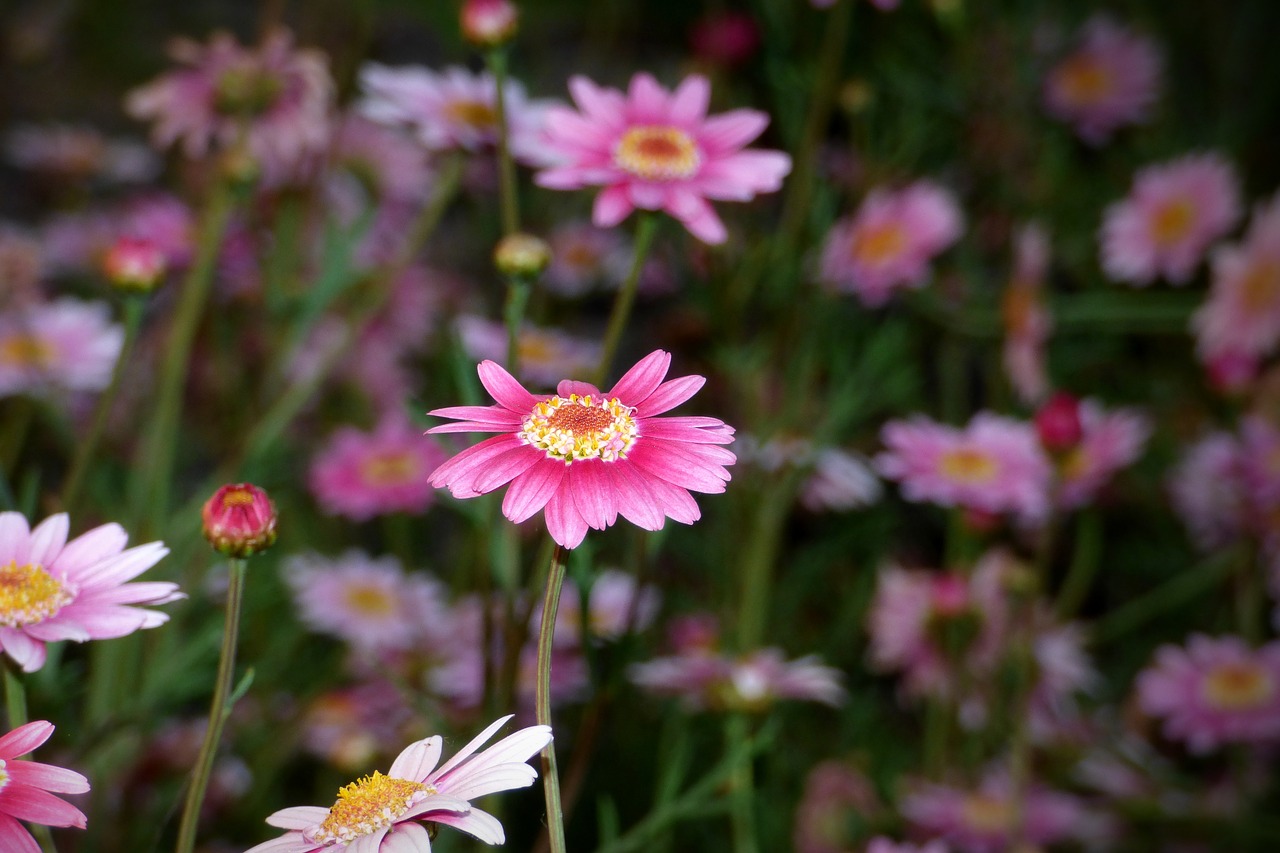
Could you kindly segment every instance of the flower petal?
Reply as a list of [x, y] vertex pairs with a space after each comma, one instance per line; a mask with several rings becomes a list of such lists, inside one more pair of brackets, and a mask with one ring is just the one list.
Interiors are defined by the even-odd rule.
[[632, 466], [629, 461], [624, 460], [607, 466], [604, 470], [605, 475], [610, 479], [617, 509], [625, 518], [643, 529], [650, 530], [660, 530], [664, 524], [664, 514], [653, 493], [648, 487], [649, 479], [640, 471]]
[[20, 630], [0, 626], [0, 647], [26, 672], [35, 672], [42, 668], [46, 659], [46, 649], [43, 643], [29, 636]]
[[477, 372], [483, 386], [498, 403], [506, 408], [523, 416], [527, 415], [539, 401], [507, 371], [502, 366], [491, 360], [486, 360], [477, 365]]
[[581, 381], [573, 380], [563, 380], [557, 384], [557, 395], [561, 397], [568, 397], [573, 394], [577, 394], [580, 396], [591, 396], [598, 399], [601, 396], [600, 391], [593, 384]]
[[674, 92], [669, 105], [668, 120], [674, 125], [698, 126], [705, 119], [710, 96], [710, 84], [704, 75], [694, 74], [687, 77], [679, 84]]
[[472, 489], [473, 479], [481, 473], [489, 461], [515, 447], [521, 446], [518, 440], [508, 434], [487, 439], [460, 452], [436, 468], [427, 479], [434, 487], [447, 487], [454, 496], [462, 498], [473, 497], [480, 494]]
[[30, 722], [12, 730], [0, 738], [0, 759], [6, 761], [31, 752], [46, 742], [56, 728], [52, 724], [46, 721], [41, 720]]
[[619, 379], [608, 393], [608, 397], [616, 397], [626, 405], [638, 407], [660, 386], [670, 367], [671, 354], [662, 350], [655, 350], [636, 363]]
[[561, 546], [568, 549], [574, 548], [581, 544], [588, 529], [588, 524], [578, 511], [571, 495], [561, 488], [553, 494], [545, 507], [544, 515], [549, 535]]
[[706, 382], [705, 376], [691, 375], [673, 379], [663, 383], [642, 402], [637, 403], [637, 416], [647, 418], [669, 411], [694, 396]]
[[381, 853], [430, 853], [431, 845], [429, 833], [422, 825], [414, 822], [399, 822], [393, 826], [382, 842]]
[[0, 513], [0, 562], [7, 562], [11, 560], [20, 564], [28, 562], [30, 531], [27, 520], [21, 513], [7, 511]]
[[67, 544], [59, 554], [54, 566], [66, 576], [71, 576], [80, 570], [104, 559], [116, 556], [124, 549], [129, 536], [119, 524], [108, 523], [80, 535]]
[[559, 488], [569, 468], [562, 462], [544, 455], [532, 468], [515, 478], [508, 488], [502, 504], [503, 515], [514, 523], [520, 523], [529, 519], [543, 508]]
[[442, 749], [442, 738], [437, 735], [411, 744], [398, 755], [388, 772], [389, 777], [412, 781], [424, 781], [438, 763]]
[[10, 784], [0, 791], [0, 811], [19, 819], [54, 827], [74, 827], [82, 829], [86, 827], [86, 817], [78, 808], [46, 791], [24, 785]]
[[601, 228], [611, 228], [623, 221], [634, 209], [626, 184], [617, 184], [605, 188], [595, 197], [592, 220], [594, 225]]
[[482, 810], [473, 807], [469, 812], [463, 815], [443, 815], [437, 818], [433, 818], [434, 822], [449, 826], [472, 835], [484, 843], [492, 845], [505, 844], [505, 835], [501, 823], [492, 815]]
[[59, 513], [45, 519], [32, 530], [26, 560], [46, 567], [53, 563], [65, 545], [69, 529], [69, 521], [66, 513]]
[[308, 806], [286, 808], [278, 811], [266, 817], [266, 823], [271, 826], [286, 829], [306, 830], [322, 824], [329, 814], [329, 810], [322, 807]]
[[0, 814], [0, 848], [9, 853], [42, 853], [41, 848], [27, 830], [16, 819], [4, 814]]
[[567, 490], [572, 496], [574, 505], [587, 524], [594, 529], [603, 530], [616, 522], [617, 510], [610, 485], [610, 481], [600, 469], [613, 463], [596, 460], [588, 460], [570, 465], [567, 480]]

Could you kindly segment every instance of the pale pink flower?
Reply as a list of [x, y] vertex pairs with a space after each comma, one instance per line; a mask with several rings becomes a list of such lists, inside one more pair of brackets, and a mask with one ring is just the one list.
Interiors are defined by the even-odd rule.
[[1044, 106], [1049, 115], [1072, 126], [1078, 136], [1088, 144], [1097, 146], [1107, 142], [1114, 131], [1122, 127], [1146, 122], [1159, 96], [1161, 69], [1160, 54], [1152, 41], [1118, 24], [1106, 15], [1096, 14], [1085, 23], [1080, 33], [1078, 46], [1049, 72], [1044, 85]]
[[733, 443], [733, 428], [710, 417], [657, 417], [692, 397], [706, 380], [698, 375], [664, 381], [672, 356], [659, 349], [638, 362], [607, 393], [581, 381], [562, 380], [555, 395], [533, 395], [498, 364], [486, 360], [477, 367], [481, 382], [499, 405], [453, 407], [434, 410], [429, 414], [461, 421], [435, 427], [429, 433], [476, 432], [502, 433], [460, 453], [431, 473], [430, 482], [435, 487], [447, 487], [455, 498], [475, 497], [511, 483], [502, 502], [503, 515], [520, 524], [544, 508], [548, 532], [562, 547], [573, 548], [581, 543], [589, 527], [600, 531], [614, 524], [619, 514], [645, 530], [662, 529], [666, 517], [689, 525], [700, 518], [700, 510], [688, 490], [720, 494], [731, 477], [724, 466], [734, 463], [735, 455], [721, 446]]
[[[539, 384], [554, 384], [559, 377], [589, 372], [600, 359], [601, 345], [594, 341], [573, 337], [553, 329], [539, 328], [526, 323], [518, 333], [517, 344], [520, 379]], [[493, 322], [477, 316], [462, 316], [457, 319], [456, 326], [461, 344], [468, 356], [478, 360], [491, 360], [500, 364], [506, 361], [507, 331], [504, 324]]]
[[1236, 743], [1273, 744], [1280, 739], [1280, 641], [1273, 641], [1255, 649], [1238, 636], [1211, 637], [1194, 633], [1183, 647], [1166, 644], [1157, 649], [1152, 665], [1139, 674], [1135, 684], [1138, 702], [1144, 713], [1163, 719], [1163, 733], [1170, 739], [1184, 741], [1191, 752], [1206, 753], [1224, 745]]
[[289, 831], [283, 836], [255, 846], [247, 853], [345, 853], [431, 853], [429, 824], [452, 826], [488, 844], [501, 844], [506, 840], [502, 825], [494, 816], [471, 805], [471, 801], [486, 795], [530, 786], [538, 774], [526, 761], [553, 739], [550, 727], [542, 725], [522, 729], [477, 754], [477, 750], [512, 717], [506, 716], [492, 724], [447, 762], [437, 767], [444, 743], [439, 735], [410, 744], [393, 762], [386, 776], [378, 771], [341, 789], [333, 807], [296, 807], [279, 810], [266, 819], [269, 825]]
[[740, 109], [710, 117], [706, 116], [711, 87], [706, 77], [691, 74], [669, 93], [650, 74], [633, 75], [628, 92], [598, 86], [580, 75], [569, 80], [569, 89], [581, 112], [559, 107], [549, 110], [546, 133], [549, 146], [565, 161], [538, 173], [536, 183], [552, 189], [573, 190], [593, 186], [605, 187], [595, 199], [593, 222], [600, 227], [614, 227], [635, 210], [664, 210], [704, 243], [719, 244], [727, 240], [727, 230], [708, 200], [749, 201], [757, 194], [777, 191], [792, 165], [789, 156], [779, 151], [742, 150], [764, 130], [769, 118], [759, 111]]
[[811, 511], [845, 511], [869, 506], [879, 501], [882, 493], [881, 483], [872, 470], [869, 461], [860, 454], [829, 447], [814, 451], [812, 472], [802, 485], [799, 495], [800, 504]]
[[850, 853], [858, 823], [877, 820], [883, 813], [883, 806], [872, 782], [861, 770], [843, 761], [823, 760], [807, 773], [803, 792], [797, 805], [792, 835], [793, 849], [799, 853]]
[[764, 648], [735, 657], [698, 649], [671, 657], [659, 658], [633, 665], [629, 672], [631, 680], [641, 687], [658, 695], [677, 696], [691, 709], [765, 711], [780, 700], [789, 699], [818, 702], [836, 707], [844, 703], [843, 673], [821, 663], [815, 654], [788, 661], [779, 648]]
[[1230, 163], [1215, 152], [1189, 155], [1139, 171], [1127, 198], [1108, 207], [1099, 235], [1103, 269], [1111, 279], [1145, 286], [1160, 276], [1174, 284], [1186, 284], [1210, 246], [1233, 228], [1241, 213], [1239, 182]]
[[1044, 293], [1050, 258], [1049, 235], [1040, 225], [1033, 223], [1022, 227], [1014, 238], [1014, 267], [1010, 282], [1002, 298], [1001, 307], [1005, 336], [1002, 354], [1004, 369], [1017, 396], [1025, 404], [1036, 404], [1048, 394], [1050, 386], [1045, 363], [1045, 351], [1053, 324]]
[[123, 329], [111, 321], [109, 309], [105, 303], [91, 303], [63, 297], [51, 303], [37, 304], [0, 316], [0, 397], [56, 389], [75, 391], [99, 391], [106, 387], [123, 344]]
[[180, 67], [129, 93], [125, 109], [135, 118], [153, 121], [152, 140], [161, 149], [179, 142], [188, 158], [204, 157], [212, 148], [228, 149], [243, 139], [265, 174], [288, 172], [299, 159], [324, 148], [329, 135], [329, 110], [334, 96], [325, 54], [313, 49], [295, 49], [291, 33], [278, 28], [265, 36], [258, 48], [245, 48], [228, 32], [216, 32], [207, 44], [176, 38], [169, 48], [170, 55]]
[[920, 845], [904, 842], [897, 842], [882, 836], [877, 836], [868, 842], [865, 853], [948, 853], [948, 848], [945, 842], [935, 839]]
[[1152, 431], [1150, 420], [1145, 415], [1130, 409], [1105, 410], [1094, 399], [1080, 402], [1080, 416], [1083, 433], [1079, 442], [1058, 461], [1059, 480], [1058, 503], [1065, 508], [1077, 508], [1091, 501], [1116, 472], [1130, 465], [1139, 458]]
[[94, 128], [82, 125], [51, 124], [47, 125], [17, 125], [5, 134], [4, 146], [7, 159], [18, 168], [70, 181], [97, 179], [118, 183], [146, 182], [156, 177], [161, 169], [161, 162], [153, 151], [140, 142], [122, 139], [110, 139]]
[[[615, 569], [606, 569], [593, 577], [587, 598], [586, 627], [592, 640], [615, 641], [630, 632], [643, 630], [654, 622], [661, 600], [661, 594], [654, 586], [646, 585], [638, 588], [634, 576]], [[554, 637], [557, 644], [562, 642], [571, 645], [580, 643], [583, 624], [581, 592], [575, 583], [565, 588], [556, 617], [557, 626]]]
[[551, 248], [551, 261], [543, 275], [543, 281], [547, 289], [559, 295], [571, 297], [585, 294], [600, 282], [615, 285], [625, 279], [631, 262], [631, 248], [628, 239], [616, 230], [599, 228], [587, 222], [570, 222], [559, 226], [549, 236], [548, 241]]
[[0, 847], [7, 853], [40, 853], [41, 847], [19, 820], [47, 826], [86, 828], [86, 817], [80, 810], [52, 794], [83, 794], [90, 790], [88, 780], [81, 774], [64, 768], [19, 758], [45, 743], [54, 731], [54, 726], [46, 721], [34, 721], [16, 728], [0, 737]]
[[1280, 193], [1270, 200], [1255, 209], [1248, 231], [1240, 244], [1220, 247], [1212, 255], [1212, 283], [1207, 299], [1192, 317], [1192, 328], [1197, 338], [1197, 351], [1205, 362], [1224, 352], [1264, 356], [1274, 351], [1280, 339]]
[[332, 183], [340, 175], [347, 180], [356, 180], [370, 197], [378, 201], [423, 204], [428, 200], [433, 174], [422, 146], [402, 131], [379, 124], [362, 115], [352, 112], [343, 116], [333, 135], [328, 156]]
[[418, 716], [401, 691], [388, 681], [371, 681], [318, 695], [306, 708], [301, 721], [301, 741], [305, 749], [339, 768], [353, 772], [368, 765], [375, 757], [404, 742], [404, 735]]
[[169, 553], [161, 541], [125, 549], [128, 534], [118, 525], [110, 522], [67, 542], [69, 523], [66, 513], [50, 516], [31, 530], [23, 514], [3, 511], [0, 518], [0, 647], [26, 672], [38, 671], [45, 663], [46, 643], [67, 640], [79, 642], [120, 637], [141, 629], [157, 627], [169, 620], [166, 614], [129, 605], [167, 603], [185, 597], [172, 582], [128, 583]]
[[884, 426], [881, 435], [887, 449], [873, 460], [881, 476], [899, 481], [903, 496], [910, 501], [962, 507], [993, 513], [1011, 513], [1034, 522], [1047, 512], [1051, 467], [1030, 424], [981, 411], [962, 429], [935, 423], [920, 415], [906, 421], [891, 421]]
[[1188, 528], [1194, 541], [1203, 550], [1210, 550], [1230, 542], [1243, 533], [1246, 523], [1249, 501], [1242, 474], [1244, 463], [1241, 446], [1236, 436], [1220, 431], [1207, 435], [1186, 450], [1169, 477], [1169, 488], [1172, 504]]
[[[1012, 785], [1005, 774], [997, 772], [987, 774], [974, 790], [929, 783], [921, 784], [904, 798], [900, 809], [908, 821], [926, 834], [936, 836], [964, 853], [998, 853], [1009, 849], [1015, 817]], [[1079, 836], [1088, 816], [1081, 801], [1074, 796], [1033, 785], [1025, 792], [1023, 808], [1023, 834], [1026, 841], [1040, 847], [1054, 845]]]
[[855, 294], [867, 308], [883, 306], [897, 289], [918, 289], [926, 283], [931, 273], [930, 262], [957, 241], [963, 231], [963, 216], [951, 192], [931, 181], [920, 180], [900, 190], [877, 188], [870, 190], [854, 217], [839, 220], [833, 225], [823, 244], [819, 265], [819, 277], [835, 289]]
[[[461, 150], [471, 152], [493, 149], [498, 139], [496, 87], [493, 77], [486, 72], [474, 73], [456, 65], [437, 73], [421, 66], [395, 68], [371, 62], [361, 69], [359, 77], [363, 96], [358, 109], [375, 122], [410, 128], [429, 151]], [[529, 100], [521, 83], [509, 79], [504, 89], [504, 108], [507, 115], [508, 147], [513, 157], [527, 165], [544, 165], [551, 161], [543, 133], [551, 100]]]
[[400, 417], [386, 417], [371, 433], [348, 427], [338, 430], [312, 462], [308, 485], [325, 513], [363, 521], [381, 515], [396, 513], [421, 514], [434, 503], [434, 491], [426, 476], [448, 457], [434, 441], [424, 441], [419, 432]]
[[0, 298], [0, 306], [11, 308], [40, 300], [40, 281], [45, 277], [45, 252], [40, 240], [26, 229], [0, 220], [0, 280], [5, 283], [5, 293]]
[[61, 214], [50, 219], [41, 231], [44, 249], [51, 271], [56, 274], [79, 273], [97, 275], [104, 257], [114, 244], [122, 238], [144, 240], [152, 244], [161, 252], [168, 267], [178, 269], [185, 267], [194, 256], [196, 220], [190, 208], [178, 198], [164, 193], [150, 192], [132, 198], [106, 209], [100, 208], [78, 213]]

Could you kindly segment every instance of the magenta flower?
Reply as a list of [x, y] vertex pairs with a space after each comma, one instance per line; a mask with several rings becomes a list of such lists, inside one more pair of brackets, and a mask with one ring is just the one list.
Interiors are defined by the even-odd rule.
[[1280, 193], [1256, 209], [1242, 243], [1218, 248], [1212, 256], [1212, 283], [1207, 299], [1191, 318], [1199, 353], [1206, 361], [1222, 353], [1264, 356], [1274, 351], [1280, 339]]
[[83, 302], [70, 298], [62, 298], [50, 303], [32, 305], [0, 316], [0, 397], [28, 393], [41, 393], [53, 390], [99, 391], [106, 387], [123, 344], [124, 333], [121, 327], [111, 321], [108, 304]]
[[1078, 508], [1091, 501], [1116, 472], [1130, 465], [1140, 457], [1152, 429], [1149, 419], [1139, 412], [1129, 409], [1106, 411], [1094, 400], [1085, 400], [1080, 403], [1081, 424], [1083, 432], [1080, 440], [1059, 462], [1059, 482], [1058, 503], [1065, 508]]
[[[968, 790], [935, 784], [923, 784], [904, 798], [901, 809], [908, 821], [927, 835], [937, 836], [964, 853], [996, 853], [1009, 849], [1015, 820], [1013, 787], [1008, 778], [1000, 773], [989, 773], [976, 788]], [[1026, 841], [1038, 847], [1052, 846], [1087, 833], [1086, 811], [1082, 802], [1074, 796], [1037, 786], [1026, 791], [1023, 807], [1023, 834]]]
[[452, 826], [488, 844], [501, 844], [506, 840], [502, 825], [493, 815], [472, 806], [470, 801], [489, 794], [530, 786], [538, 774], [526, 762], [552, 739], [551, 727], [540, 725], [522, 729], [475, 754], [511, 716], [506, 716], [494, 722], [448, 761], [438, 767], [443, 741], [438, 735], [411, 744], [395, 759], [386, 776], [378, 771], [340, 789], [336, 802], [329, 808], [303, 806], [283, 809], [266, 818], [269, 825], [288, 830], [283, 836], [255, 846], [247, 853], [345, 853], [429, 853], [436, 825]]
[[792, 166], [789, 156], [779, 151], [741, 150], [764, 130], [769, 118], [760, 112], [744, 108], [708, 118], [709, 83], [704, 76], [690, 75], [672, 92], [666, 91], [650, 74], [634, 74], [627, 94], [599, 86], [582, 76], [571, 77], [568, 87], [581, 112], [559, 107], [549, 110], [546, 133], [550, 147], [565, 161], [537, 174], [536, 183], [552, 189], [573, 190], [593, 186], [605, 187], [595, 200], [593, 220], [599, 227], [613, 227], [636, 209], [667, 212], [704, 243], [719, 244], [727, 239], [726, 228], [707, 200], [750, 201], [757, 193], [776, 192]]
[[561, 380], [554, 395], [533, 395], [496, 362], [484, 361], [477, 367], [481, 382], [499, 405], [453, 407], [434, 410], [429, 414], [461, 421], [432, 428], [429, 433], [470, 432], [503, 433], [461, 452], [435, 470], [429, 480], [434, 487], [447, 487], [456, 498], [475, 497], [511, 483], [502, 502], [503, 514], [514, 523], [524, 522], [544, 508], [548, 532], [558, 544], [571, 549], [581, 543], [589, 527], [600, 531], [614, 524], [619, 514], [645, 530], [661, 530], [667, 517], [689, 525], [700, 518], [700, 510], [688, 491], [722, 493], [730, 476], [724, 466], [735, 462], [735, 454], [720, 446], [732, 443], [734, 428], [710, 417], [657, 417], [692, 397], [706, 380], [698, 375], [664, 381], [672, 356], [658, 349], [637, 363], [605, 394], [586, 382]]
[[343, 516], [359, 521], [397, 512], [420, 515], [434, 503], [434, 491], [425, 476], [445, 460], [446, 454], [436, 443], [422, 441], [420, 433], [401, 418], [393, 417], [385, 420], [369, 433], [350, 427], [340, 429], [319, 453], [311, 465], [309, 480], [310, 489], [326, 514]]
[[9, 853], [40, 853], [41, 848], [19, 820], [54, 827], [73, 827], [83, 829], [86, 825], [85, 814], [52, 793], [81, 794], [89, 791], [88, 779], [76, 772], [49, 764], [17, 759], [47, 742], [55, 727], [47, 721], [34, 721], [19, 727], [0, 737], [0, 848]]
[[12, 511], [0, 513], [0, 646], [24, 671], [33, 672], [44, 666], [47, 642], [116, 638], [167, 622], [167, 614], [128, 605], [168, 603], [185, 597], [172, 582], [127, 583], [162, 559], [169, 550], [159, 541], [124, 550], [128, 535], [117, 523], [105, 524], [67, 542], [69, 524], [67, 514], [52, 515], [31, 530], [23, 515]]

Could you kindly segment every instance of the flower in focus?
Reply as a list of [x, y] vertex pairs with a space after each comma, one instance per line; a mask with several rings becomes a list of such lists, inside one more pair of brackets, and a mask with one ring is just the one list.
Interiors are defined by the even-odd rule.
[[14, 511], [0, 513], [0, 647], [26, 672], [38, 671], [45, 664], [46, 643], [67, 640], [78, 642], [121, 637], [141, 629], [157, 627], [169, 620], [166, 614], [129, 605], [168, 603], [185, 597], [172, 582], [128, 583], [169, 553], [161, 541], [125, 549], [127, 534], [117, 523], [104, 524], [68, 542], [69, 522], [67, 514], [52, 515], [31, 530], [24, 516]]
[[422, 440], [420, 433], [400, 417], [387, 417], [369, 433], [350, 427], [339, 429], [312, 462], [308, 480], [311, 491], [326, 514], [343, 516], [358, 521], [393, 513], [421, 514], [434, 503], [434, 491], [426, 476], [448, 457], [435, 442]]
[[555, 395], [533, 395], [498, 364], [486, 360], [478, 366], [479, 379], [499, 405], [453, 407], [434, 410], [429, 414], [460, 421], [435, 427], [429, 433], [474, 432], [502, 433], [457, 454], [434, 471], [429, 480], [435, 487], [447, 487], [455, 498], [477, 497], [510, 483], [502, 504], [503, 515], [517, 524], [544, 510], [548, 532], [562, 547], [573, 548], [582, 542], [588, 528], [602, 530], [614, 524], [619, 514], [645, 530], [661, 530], [667, 517], [689, 525], [700, 518], [700, 510], [688, 491], [722, 493], [730, 476], [724, 466], [734, 463], [735, 455], [720, 445], [732, 444], [734, 428], [710, 417], [657, 417], [691, 398], [706, 380], [698, 375], [664, 381], [672, 356], [658, 349], [637, 363], [607, 393], [581, 381], [562, 380]]
[[1050, 246], [1047, 232], [1040, 225], [1032, 223], [1021, 228], [1014, 239], [1014, 268], [1010, 282], [1002, 297], [1001, 312], [1005, 333], [1002, 355], [1005, 371], [1016, 394], [1024, 404], [1038, 403], [1049, 391], [1049, 381], [1045, 364], [1045, 348], [1054, 324], [1044, 296], [1049, 263]]
[[497, 720], [444, 764], [438, 766], [444, 741], [437, 735], [411, 744], [395, 759], [386, 775], [376, 771], [340, 789], [333, 807], [296, 807], [279, 810], [267, 818], [268, 825], [288, 830], [284, 836], [255, 846], [248, 853], [312, 853], [323, 850], [332, 853], [429, 853], [436, 825], [452, 826], [488, 844], [501, 844], [506, 840], [502, 825], [494, 816], [471, 805], [470, 801], [486, 795], [530, 786], [538, 774], [526, 761], [553, 739], [550, 727], [538, 725], [519, 730], [481, 752], [477, 752], [511, 716]]
[[1206, 363], [1221, 353], [1262, 357], [1272, 353], [1280, 341], [1280, 193], [1256, 209], [1242, 244], [1220, 247], [1212, 254], [1212, 279], [1209, 295], [1191, 319], [1199, 355]]
[[1164, 644], [1156, 651], [1153, 664], [1138, 675], [1135, 686], [1139, 705], [1145, 714], [1163, 719], [1163, 732], [1169, 739], [1184, 741], [1192, 753], [1204, 753], [1232, 743], [1273, 744], [1280, 739], [1280, 641], [1273, 641], [1255, 649], [1239, 636], [1211, 637], [1197, 633], [1189, 638], [1185, 647]]
[[1240, 217], [1240, 190], [1231, 164], [1215, 153], [1188, 156], [1141, 170], [1136, 176], [1128, 198], [1109, 207], [1100, 233], [1103, 267], [1110, 278], [1143, 286], [1162, 276], [1174, 284], [1186, 284], [1210, 245], [1230, 231]]
[[787, 699], [818, 702], [835, 707], [843, 704], [846, 695], [841, 671], [822, 664], [814, 654], [788, 661], [779, 648], [764, 648], [735, 657], [698, 649], [633, 665], [629, 672], [632, 682], [656, 694], [680, 697], [689, 708], [757, 712], [767, 710], [779, 700]]
[[245, 558], [271, 547], [277, 539], [277, 519], [275, 506], [264, 490], [250, 483], [223, 485], [207, 500], [202, 509], [202, 533], [215, 550], [227, 557]]
[[1044, 89], [1045, 108], [1049, 115], [1072, 126], [1078, 136], [1088, 144], [1097, 146], [1107, 142], [1114, 131], [1124, 126], [1145, 122], [1159, 95], [1161, 67], [1160, 54], [1152, 41], [1118, 24], [1105, 15], [1096, 15], [1084, 23], [1076, 49], [1053, 68], [1046, 78]]
[[704, 76], [690, 75], [671, 93], [648, 74], [638, 73], [632, 77], [628, 93], [598, 86], [581, 75], [570, 78], [569, 89], [581, 112], [559, 107], [549, 110], [546, 133], [548, 144], [563, 161], [538, 173], [536, 183], [552, 189], [574, 190], [592, 186], [605, 187], [595, 199], [593, 222], [599, 227], [615, 227], [635, 209], [667, 212], [704, 243], [719, 244], [727, 240], [727, 230], [708, 200], [750, 201], [757, 194], [777, 191], [792, 165], [789, 156], [779, 151], [742, 150], [764, 130], [769, 118], [756, 110], [742, 109], [707, 117], [710, 84]]
[[881, 432], [887, 451], [874, 458], [880, 475], [898, 481], [906, 500], [973, 509], [991, 513], [1011, 513], [1033, 522], [1047, 512], [1051, 468], [1031, 425], [982, 411], [963, 429], [935, 423], [919, 415], [907, 421], [890, 421]]
[[1078, 508], [1090, 502], [1113, 475], [1138, 459], [1152, 431], [1152, 426], [1148, 418], [1134, 410], [1122, 409], [1106, 412], [1095, 400], [1080, 401], [1081, 439], [1058, 461], [1059, 489], [1057, 500], [1065, 508]]
[[919, 288], [927, 282], [932, 259], [957, 241], [963, 229], [963, 216], [952, 194], [934, 183], [920, 180], [898, 191], [878, 188], [869, 192], [855, 216], [835, 222], [823, 243], [819, 265], [820, 278], [837, 290], [855, 293], [867, 308], [883, 306], [897, 288]]
[[113, 368], [123, 346], [124, 332], [120, 326], [111, 322], [109, 308], [105, 303], [86, 303], [68, 297], [48, 303], [31, 305], [0, 316], [0, 397], [28, 393], [39, 393], [55, 389], [74, 391], [99, 391], [108, 386]]
[[[558, 377], [589, 372], [599, 361], [601, 345], [594, 341], [572, 337], [554, 330], [525, 325], [518, 334], [517, 343], [520, 378], [541, 384], [555, 383]], [[480, 360], [490, 360], [500, 363], [506, 360], [507, 332], [504, 325], [476, 316], [459, 317], [456, 326], [462, 347], [470, 357]]]
[[86, 817], [80, 810], [52, 794], [83, 794], [90, 790], [88, 780], [81, 774], [64, 768], [19, 758], [45, 743], [56, 728], [47, 721], [34, 721], [18, 727], [0, 737], [0, 848], [11, 853], [40, 853], [41, 847], [19, 820], [54, 827], [86, 828]]

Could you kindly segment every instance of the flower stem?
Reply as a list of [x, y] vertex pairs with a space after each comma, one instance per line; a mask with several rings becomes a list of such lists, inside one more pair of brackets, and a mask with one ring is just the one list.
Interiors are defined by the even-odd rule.
[[519, 203], [514, 160], [511, 155], [508, 136], [509, 126], [506, 104], [505, 89], [507, 74], [507, 57], [505, 48], [499, 47], [489, 51], [486, 58], [495, 83], [495, 104], [498, 129], [497, 138], [497, 147], [499, 170], [499, 185], [503, 235], [509, 235], [519, 231]]
[[245, 560], [231, 558], [228, 562], [230, 579], [227, 595], [225, 622], [219, 664], [207, 729], [187, 793], [180, 824], [176, 853], [193, 853], [200, 812], [213, 766], [223, 726], [230, 710], [227, 704], [232, 688], [238, 630], [245, 583]]
[[746, 750], [750, 742], [749, 721], [745, 714], [735, 713], [726, 720], [726, 736], [729, 754], [744, 754], [742, 760], [736, 764], [731, 779], [730, 812], [734, 853], [757, 853], [758, 849], [754, 821], [754, 778], [751, 754]]
[[[565, 575], [565, 565], [561, 548], [557, 546], [553, 552], [548, 571], [537, 649], [537, 678], [535, 704], [536, 721], [540, 724], [551, 726], [550, 691], [551, 659], [555, 625], [562, 585]], [[547, 812], [546, 819], [552, 853], [565, 853], [566, 845], [554, 740], [547, 744], [542, 753], [544, 788]]]
[[13, 666], [6, 661], [4, 667], [4, 682], [5, 704], [10, 730], [15, 729], [29, 722], [28, 718], [25, 688], [20, 678], [13, 670]]
[[1087, 509], [1079, 514], [1076, 521], [1076, 534], [1071, 563], [1058, 592], [1055, 609], [1059, 618], [1065, 620], [1071, 618], [1084, 602], [1097, 572], [1102, 543], [1102, 527], [1101, 518], [1095, 510]]
[[637, 289], [639, 280], [658, 222], [654, 214], [646, 213], [641, 216], [637, 228], [632, 263], [628, 276], [617, 293], [608, 322], [601, 355], [595, 378], [597, 386], [602, 385], [607, 377], [609, 369], [628, 319]]
[[525, 276], [508, 276], [506, 300], [504, 308], [504, 319], [507, 336], [506, 360], [504, 365], [513, 376], [519, 377], [520, 358], [519, 339], [520, 331], [531, 287], [530, 282]]

